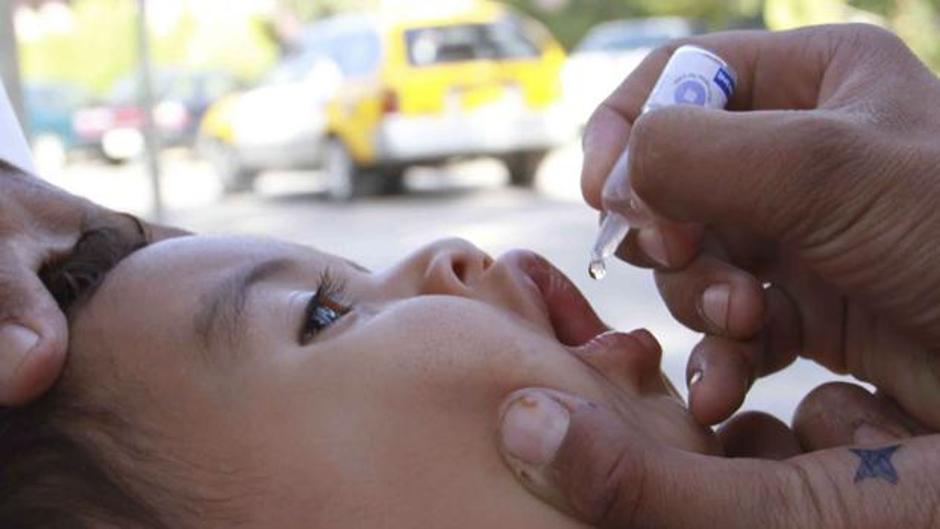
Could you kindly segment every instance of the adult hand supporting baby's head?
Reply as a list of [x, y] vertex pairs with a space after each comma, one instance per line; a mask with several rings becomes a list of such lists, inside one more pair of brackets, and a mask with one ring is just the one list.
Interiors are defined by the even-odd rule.
[[740, 79], [728, 112], [676, 106], [638, 116], [643, 100], [677, 43], [653, 53], [596, 111], [585, 133], [585, 162], [582, 181], [586, 201], [598, 208], [609, 170], [629, 140], [632, 190], [660, 221], [629, 236], [618, 255], [636, 264], [655, 268], [659, 290], [675, 318], [708, 337], [693, 351], [689, 364], [690, 408], [699, 421], [710, 425], [725, 419], [739, 406], [754, 379], [782, 369], [800, 355], [871, 382], [900, 402], [909, 413], [935, 428], [940, 428], [940, 273], [940, 181], [937, 177], [940, 155], [935, 139], [940, 133], [940, 83], [895, 35], [870, 25], [816, 26], [789, 32], [736, 32], [696, 37], [686, 41], [708, 48], [729, 61]]
[[[519, 391], [508, 399], [500, 419], [500, 446], [508, 465], [532, 493], [593, 527], [612, 529], [714, 527], [726, 529], [803, 529], [904, 527], [914, 529], [936, 527], [936, 506], [940, 500], [935, 481], [940, 468], [940, 435], [913, 437], [924, 431], [889, 401], [854, 386], [842, 384], [820, 387], [803, 402], [795, 418], [794, 432], [767, 416], [751, 415], [732, 422], [720, 433], [729, 458], [690, 453], [652, 442], [644, 433], [625, 427], [627, 423], [613, 410], [567, 395], [536, 389]], [[807, 453], [796, 455], [797, 438]]]
[[[108, 210], [59, 189], [10, 166], [0, 163], [0, 406], [13, 406], [23, 404], [43, 393], [58, 376], [64, 362], [67, 348], [68, 332], [66, 319], [38, 277], [38, 273], [43, 264], [68, 254], [90, 222], [112, 224], [135, 231], [138, 225], [128, 217]], [[164, 238], [178, 234], [175, 230], [151, 226], [151, 237]]]

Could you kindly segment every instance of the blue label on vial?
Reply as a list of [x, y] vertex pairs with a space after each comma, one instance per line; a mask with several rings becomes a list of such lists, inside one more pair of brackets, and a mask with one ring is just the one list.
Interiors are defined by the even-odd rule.
[[732, 94], [735, 87], [735, 81], [729, 72], [725, 68], [720, 68], [715, 76], [714, 81], [724, 93], [729, 100], [732, 96]]

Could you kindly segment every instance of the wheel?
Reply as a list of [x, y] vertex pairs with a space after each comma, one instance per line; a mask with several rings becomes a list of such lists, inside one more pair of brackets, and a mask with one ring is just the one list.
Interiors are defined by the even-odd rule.
[[251, 191], [258, 172], [242, 164], [236, 150], [227, 144], [217, 140], [206, 140], [200, 150], [202, 151], [220, 180], [224, 194], [233, 194]]
[[509, 172], [510, 180], [510, 185], [517, 187], [533, 187], [538, 168], [548, 153], [541, 151], [535, 152], [525, 152], [512, 154], [505, 159], [505, 163]]
[[406, 168], [402, 166], [381, 168], [376, 176], [377, 180], [376, 185], [378, 194], [389, 196], [401, 194], [405, 192], [405, 184], [404, 175]]
[[332, 138], [325, 144], [325, 150], [326, 188], [327, 197], [334, 202], [348, 202], [362, 193], [362, 174], [343, 142], [337, 138]]

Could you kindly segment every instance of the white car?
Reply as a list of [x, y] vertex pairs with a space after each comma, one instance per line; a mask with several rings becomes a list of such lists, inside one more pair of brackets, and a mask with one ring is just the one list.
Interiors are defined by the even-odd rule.
[[691, 35], [696, 32], [696, 24], [686, 18], [660, 18], [632, 19], [607, 22], [592, 28], [569, 56], [562, 73], [562, 79], [566, 108], [575, 122], [583, 125], [597, 107], [642, 61], [648, 54], [659, 46], [671, 40]]
[[318, 53], [305, 53], [285, 61], [272, 71], [258, 87], [230, 98], [228, 112], [231, 137], [229, 143], [225, 144], [205, 138], [202, 147], [203, 153], [215, 167], [228, 191], [238, 190], [241, 184], [253, 180], [247, 176], [265, 169], [279, 169], [317, 167], [321, 161], [321, 150], [326, 124], [326, 103], [333, 94], [338, 84], [327, 80], [339, 76], [334, 63]]

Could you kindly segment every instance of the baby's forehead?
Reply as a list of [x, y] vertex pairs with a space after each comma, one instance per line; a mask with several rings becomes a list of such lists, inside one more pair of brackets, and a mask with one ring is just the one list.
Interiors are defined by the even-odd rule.
[[89, 377], [99, 377], [112, 370], [116, 376], [145, 385], [160, 378], [158, 372], [187, 366], [200, 357], [200, 345], [195, 332], [197, 316], [206, 304], [207, 295], [238, 272], [263, 263], [277, 260], [295, 263], [307, 263], [328, 257], [313, 249], [264, 238], [242, 237], [193, 236], [163, 241], [138, 251], [117, 266], [72, 322], [70, 349], [75, 353], [76, 366]]
[[136, 252], [117, 265], [108, 275], [87, 305], [76, 318], [76, 322], [91, 318], [123, 319], [141, 313], [167, 320], [172, 315], [189, 317], [201, 294], [238, 271], [265, 262], [276, 260], [299, 264], [311, 264], [328, 261], [328, 256], [311, 248], [262, 237], [228, 236], [188, 236], [158, 242]]
[[326, 258], [326, 255], [312, 248], [288, 243], [271, 238], [243, 236], [187, 236], [158, 242], [137, 252], [116, 268], [114, 276], [124, 279], [124, 275], [147, 273], [173, 274], [183, 271], [210, 274], [218, 270], [255, 260], [278, 258], [311, 259]]

